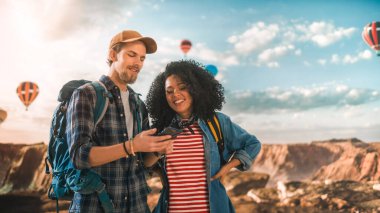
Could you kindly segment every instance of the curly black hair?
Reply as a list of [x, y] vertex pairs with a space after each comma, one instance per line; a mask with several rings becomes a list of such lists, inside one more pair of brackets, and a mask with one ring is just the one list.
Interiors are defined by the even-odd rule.
[[216, 110], [221, 110], [222, 106], [225, 101], [224, 94], [224, 88], [210, 73], [205, 70], [203, 65], [193, 60], [182, 60], [169, 63], [166, 67], [165, 71], [161, 73], [156, 77], [151, 86], [148, 93], [146, 103], [149, 114], [152, 119], [153, 127], [156, 127], [160, 132], [164, 127], [168, 127], [176, 114], [175, 110], [172, 110], [167, 102], [165, 92], [165, 81], [169, 76], [174, 75], [180, 78], [182, 82], [188, 86], [189, 92], [193, 100], [193, 115], [194, 115], [201, 119], [206, 120], [212, 117]]

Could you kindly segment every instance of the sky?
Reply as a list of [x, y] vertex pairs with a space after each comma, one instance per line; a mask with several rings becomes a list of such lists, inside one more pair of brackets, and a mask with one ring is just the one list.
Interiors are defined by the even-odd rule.
[[[132, 29], [155, 39], [158, 45], [158, 52], [148, 55], [137, 82], [131, 86], [145, 98], [151, 83], [156, 75], [164, 69], [167, 63], [185, 58], [179, 47], [181, 39], [190, 39], [193, 45], [186, 58], [195, 60], [205, 65], [212, 64], [218, 67], [217, 78], [225, 88], [226, 103], [221, 111], [230, 116], [232, 120], [254, 135], [264, 144], [307, 143], [312, 141], [355, 137], [366, 142], [380, 142], [380, 57], [363, 41], [361, 34], [364, 26], [373, 21], [380, 21], [380, 1], [370, 0], [301, 1], [289, 0], [285, 1], [201, 0], [186, 1], [162, 0], [112, 0], [108, 1], [96, 0], [0, 0], [0, 80], [0, 107], [8, 112], [8, 117], [0, 126], [0, 142], [25, 143], [48, 142], [50, 124], [54, 109], [58, 105], [57, 96], [63, 84], [74, 79], [96, 80], [109, 69], [106, 63], [108, 45], [112, 36], [125, 29]], [[40, 93], [27, 112], [16, 94], [16, 88], [23, 80], [38, 83]]]

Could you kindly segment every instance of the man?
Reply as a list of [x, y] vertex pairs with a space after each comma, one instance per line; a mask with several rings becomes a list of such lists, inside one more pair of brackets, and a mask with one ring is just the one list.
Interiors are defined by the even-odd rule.
[[[155, 129], [149, 130], [149, 123], [146, 108], [138, 96], [128, 85], [135, 82], [144, 63], [147, 54], [154, 53], [157, 49], [156, 43], [152, 38], [146, 37], [135, 31], [127, 30], [117, 34], [112, 38], [109, 48], [108, 63], [110, 67], [108, 74], [101, 77], [100, 81], [106, 88], [111, 95], [110, 102], [103, 118], [95, 127], [93, 111], [95, 105], [96, 95], [94, 88], [88, 84], [77, 89], [73, 94], [68, 107], [68, 128], [67, 133], [70, 156], [76, 168], [81, 169], [91, 168], [101, 176], [104, 181], [108, 193], [113, 203], [116, 212], [128, 213], [150, 212], [147, 202], [147, 196], [149, 192], [145, 177], [145, 168], [142, 163], [142, 152], [161, 152], [170, 151], [173, 142], [170, 136], [153, 136]], [[103, 212], [96, 193], [85, 195], [76, 192], [70, 207], [70, 212]]]

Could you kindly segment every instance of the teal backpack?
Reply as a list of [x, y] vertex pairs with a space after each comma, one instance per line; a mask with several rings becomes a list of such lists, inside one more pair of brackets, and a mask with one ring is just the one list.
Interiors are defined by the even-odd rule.
[[[114, 207], [105, 189], [105, 184], [101, 181], [101, 177], [97, 173], [90, 169], [79, 170], [74, 168], [73, 163], [70, 158], [66, 134], [66, 112], [71, 96], [75, 89], [85, 84], [90, 83], [95, 89], [97, 98], [94, 113], [94, 122], [95, 126], [101, 121], [107, 109], [111, 95], [102, 83], [95, 81], [93, 82], [85, 80], [74, 80], [65, 84], [60, 91], [58, 99], [60, 103], [54, 112], [50, 130], [50, 140], [48, 145], [47, 154], [45, 161], [47, 174], [52, 173], [52, 181], [48, 193], [48, 197], [53, 200], [56, 200], [56, 210], [59, 212], [58, 200], [72, 200], [74, 192], [85, 194], [97, 193], [98, 197], [103, 209], [105, 213], [110, 213], [114, 212]], [[50, 164], [51, 170], [49, 170], [49, 164]]]

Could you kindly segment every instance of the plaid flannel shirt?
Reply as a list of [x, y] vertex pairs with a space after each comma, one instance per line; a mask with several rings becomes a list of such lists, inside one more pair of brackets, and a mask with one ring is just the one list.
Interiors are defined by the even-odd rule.
[[[128, 140], [127, 126], [124, 113], [124, 109], [120, 95], [120, 89], [106, 76], [102, 76], [100, 80], [112, 95], [109, 105], [103, 118], [96, 127], [94, 132], [94, 124], [93, 111], [95, 106], [96, 94], [94, 89], [91, 85], [87, 84], [77, 89], [73, 94], [68, 107], [67, 122], [68, 122], [67, 133], [70, 156], [75, 166], [79, 169], [90, 168], [89, 162], [89, 153], [92, 146], [108, 146], [124, 142]], [[143, 213], [150, 212], [147, 202], [147, 195], [150, 191], [145, 178], [146, 171], [143, 165], [141, 153], [137, 153], [136, 157], [122, 158], [100, 166], [91, 168], [100, 175], [106, 185], [106, 189], [115, 207], [115, 212], [126, 213]], [[132, 89], [128, 87], [130, 107], [134, 118], [133, 132], [135, 137], [141, 130], [149, 129], [149, 123], [146, 108], [143, 103]], [[101, 207], [96, 193], [86, 195], [75, 193], [69, 212], [103, 212]], [[136, 113], [141, 115], [142, 119], [141, 126], [138, 127], [136, 120]], [[142, 104], [138, 110], [137, 100]]]

